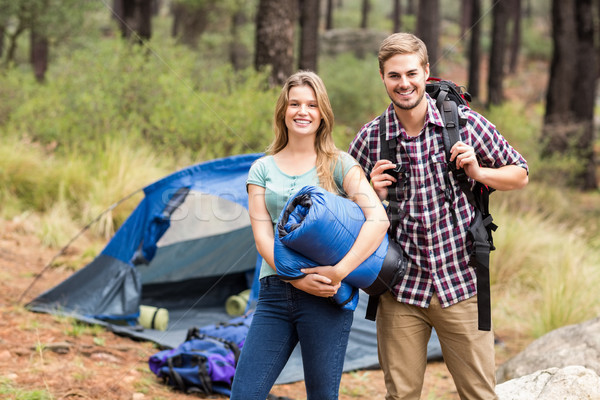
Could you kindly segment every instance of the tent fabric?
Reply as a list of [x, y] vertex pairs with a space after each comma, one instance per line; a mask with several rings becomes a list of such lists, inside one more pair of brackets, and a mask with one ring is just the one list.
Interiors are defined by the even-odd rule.
[[[248, 198], [245, 184], [250, 165], [263, 154], [256, 153], [226, 157], [189, 166], [143, 188], [144, 197], [101, 252], [93, 261], [57, 285], [32, 300], [27, 306], [32, 311], [72, 316], [86, 323], [99, 324], [116, 333], [137, 339], [152, 341], [165, 348], [173, 348], [184, 342], [188, 329], [194, 327], [202, 327], [231, 320], [225, 309], [226, 298], [251, 288], [249, 307], [255, 304], [258, 291], [258, 271], [261, 261], [254, 242], [248, 212]], [[374, 322], [363, 319], [367, 296], [362, 292], [351, 333], [344, 371], [377, 366], [377, 353]], [[143, 328], [137, 322], [140, 304], [168, 309], [169, 325], [166, 331]], [[300, 354], [297, 348], [276, 383], [287, 383], [303, 379]], [[433, 346], [429, 358], [438, 358], [441, 354]]]

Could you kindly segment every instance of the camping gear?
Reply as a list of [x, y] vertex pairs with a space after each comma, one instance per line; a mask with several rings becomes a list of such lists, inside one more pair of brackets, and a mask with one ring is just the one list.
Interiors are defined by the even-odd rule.
[[[355, 202], [315, 186], [305, 186], [289, 199], [282, 211], [275, 231], [275, 259], [278, 275], [288, 279], [296, 279], [305, 276], [300, 269], [318, 266], [335, 265], [344, 257], [353, 245], [365, 220], [362, 210]], [[403, 257], [398, 257], [397, 244], [389, 241], [387, 234], [377, 249], [342, 281], [342, 285], [334, 297], [335, 302], [345, 308], [354, 310], [357, 304], [358, 294], [356, 288], [361, 288], [369, 295], [379, 295], [392, 288], [402, 277], [406, 269]]]
[[233, 295], [228, 298], [225, 306], [227, 314], [231, 316], [238, 316], [243, 314], [246, 310], [248, 303], [250, 295], [250, 289], [247, 289], [236, 295]]
[[164, 308], [160, 308], [151, 306], [140, 305], [140, 315], [138, 319], [139, 324], [144, 328], [155, 329], [162, 331], [166, 330], [168, 326], [168, 322], [169, 318], [168, 311]]
[[[248, 214], [248, 198], [245, 185], [250, 165], [263, 154], [246, 154], [217, 159], [190, 166], [165, 177], [143, 188], [145, 196], [96, 258], [62, 282], [33, 299], [27, 306], [32, 311], [71, 316], [81, 321], [101, 325], [116, 333], [137, 339], [153, 341], [163, 348], [175, 348], [184, 342], [190, 327], [203, 327], [231, 320], [225, 309], [226, 299], [250, 288], [249, 309], [255, 306], [259, 288], [258, 273], [262, 260], [256, 250]], [[344, 366], [345, 371], [378, 366], [375, 324], [362, 318], [354, 318]], [[169, 323], [167, 330], [141, 329], [137, 325], [140, 304], [168, 309]], [[297, 347], [276, 383], [287, 383], [304, 379], [299, 349]], [[428, 353], [430, 359], [442, 357], [435, 335], [430, 342]], [[356, 312], [364, 313], [366, 306], [366, 296], [361, 293]]]
[[149, 369], [168, 384], [186, 393], [197, 393], [210, 394], [217, 393], [230, 396], [233, 378], [240, 353], [240, 349], [234, 342], [221, 338], [198, 333], [193, 327], [188, 333], [185, 341], [174, 349], [160, 351], [149, 358]]

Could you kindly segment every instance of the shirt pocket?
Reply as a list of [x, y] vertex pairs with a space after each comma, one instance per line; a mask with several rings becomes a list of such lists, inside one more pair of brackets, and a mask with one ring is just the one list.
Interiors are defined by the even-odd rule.
[[434, 189], [430, 189], [430, 194], [436, 198], [445, 197], [449, 182], [447, 181], [448, 177], [447, 164], [445, 154], [435, 154], [430, 159], [428, 166], [426, 187], [432, 188]]

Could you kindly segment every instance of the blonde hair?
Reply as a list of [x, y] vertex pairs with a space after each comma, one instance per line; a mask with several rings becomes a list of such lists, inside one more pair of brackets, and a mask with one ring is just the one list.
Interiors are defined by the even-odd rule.
[[288, 105], [290, 88], [298, 86], [309, 86], [315, 93], [318, 108], [322, 119], [317, 130], [314, 144], [317, 155], [316, 166], [320, 186], [330, 192], [339, 193], [341, 188], [337, 187], [333, 176], [335, 167], [339, 157], [339, 151], [335, 145], [332, 135], [334, 120], [334, 115], [324, 83], [318, 75], [310, 71], [299, 71], [288, 78], [282, 88], [275, 109], [273, 123], [275, 138], [268, 148], [266, 153], [275, 154], [282, 150], [288, 144], [288, 130], [284, 120]]
[[379, 69], [382, 74], [384, 71], [384, 66], [385, 62], [395, 55], [402, 54], [417, 54], [424, 69], [429, 62], [427, 48], [423, 41], [413, 34], [400, 32], [402, 33], [395, 33], [387, 37], [381, 44], [378, 55]]

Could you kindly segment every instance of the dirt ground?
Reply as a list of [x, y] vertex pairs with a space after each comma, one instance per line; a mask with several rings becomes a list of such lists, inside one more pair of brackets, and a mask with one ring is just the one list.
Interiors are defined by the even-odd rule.
[[[27, 301], [61, 281], [73, 272], [61, 267], [48, 270], [34, 286], [30, 287], [36, 276], [57, 253], [56, 249], [45, 248], [23, 223], [0, 220], [0, 308], [2, 315], [0, 319], [0, 397], [14, 399], [47, 397], [18, 397], [20, 392], [46, 390], [55, 399], [112, 399], [135, 400], [150, 399], [225, 398], [217, 395], [202, 396], [174, 391], [164, 384], [148, 369], [148, 358], [159, 350], [152, 343], [135, 341], [103, 330], [76, 323], [67, 319], [27, 311], [24, 307]], [[364, 370], [343, 374], [340, 399], [383, 399], [385, 392], [382, 372], [378, 370]], [[430, 362], [427, 369], [422, 399], [458, 399], [453, 382], [443, 362]], [[501, 363], [525, 347], [527, 341], [514, 332], [498, 332], [497, 363]], [[291, 384], [278, 385], [272, 390], [273, 394], [296, 400], [306, 399], [303, 381]], [[76, 257], [79, 251], [75, 243], [68, 253], [72, 257]]]

